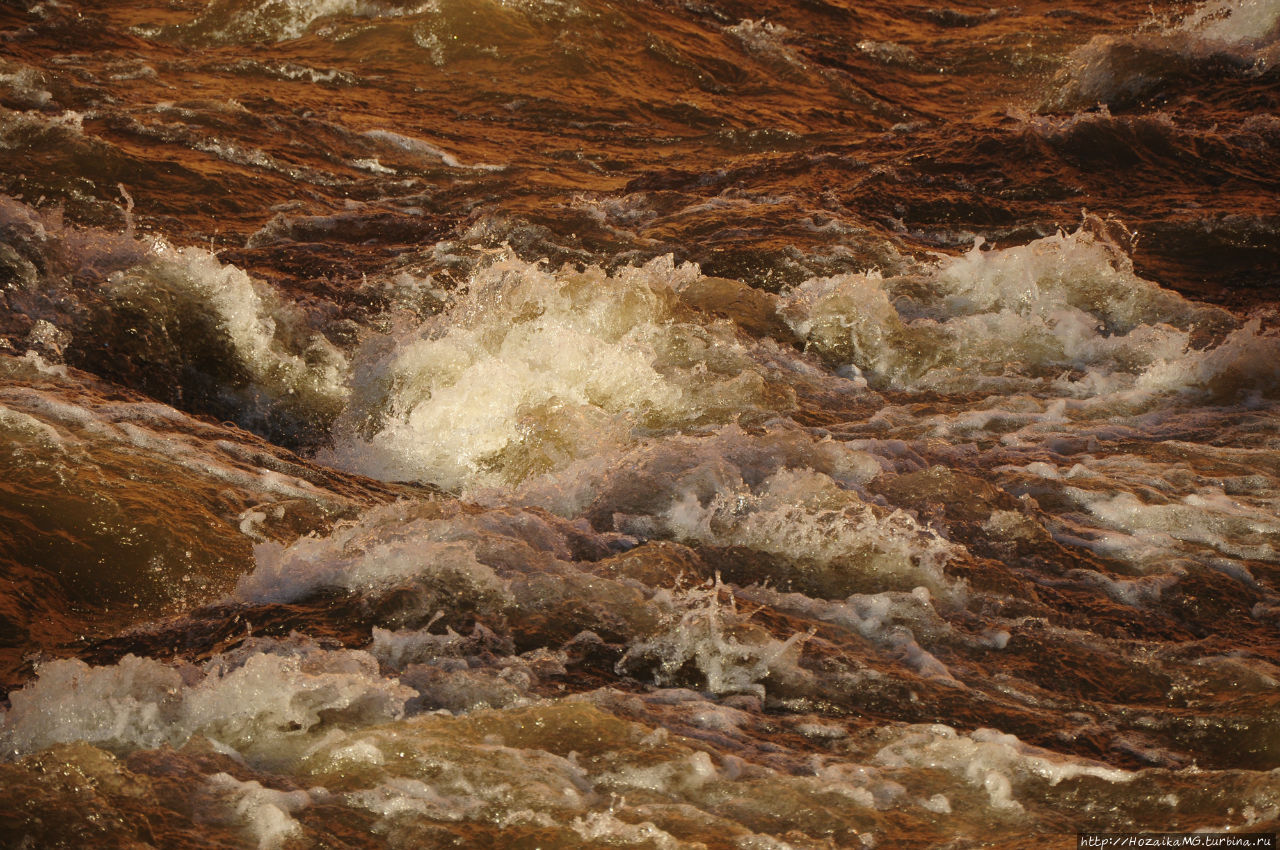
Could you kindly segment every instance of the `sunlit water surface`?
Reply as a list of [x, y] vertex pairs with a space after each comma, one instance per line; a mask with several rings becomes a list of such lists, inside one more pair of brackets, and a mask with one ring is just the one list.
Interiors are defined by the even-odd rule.
[[1074, 847], [1077, 831], [1280, 830], [1280, 230], [1280, 5], [1274, 0], [1025, 4], [566, 0], [175, 0], [166, 4], [20, 0], [0, 7], [0, 674], [0, 844], [16, 848], [713, 848]]

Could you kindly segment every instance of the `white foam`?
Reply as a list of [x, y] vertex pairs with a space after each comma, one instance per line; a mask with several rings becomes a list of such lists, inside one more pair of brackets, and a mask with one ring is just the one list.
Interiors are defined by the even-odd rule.
[[808, 635], [795, 634], [783, 642], [763, 633], [740, 637], [731, 627], [739, 622], [732, 596], [727, 607], [720, 602], [721, 585], [718, 579], [713, 587], [674, 593], [660, 591], [658, 596], [669, 598], [674, 610], [664, 630], [646, 639], [633, 642], [617, 665], [619, 672], [650, 662], [657, 662], [652, 676], [658, 685], [671, 684], [686, 665], [693, 664], [704, 679], [706, 690], [714, 694], [748, 693], [764, 697], [765, 688], [760, 681], [771, 675], [784, 676], [799, 673], [795, 658]]
[[311, 796], [305, 791], [286, 792], [265, 788], [257, 781], [240, 781], [225, 773], [217, 773], [208, 778], [205, 789], [225, 808], [225, 821], [239, 823], [257, 843], [259, 850], [275, 850], [291, 839], [303, 836], [301, 826], [292, 815], [311, 804]]
[[1275, 39], [1280, 28], [1280, 3], [1275, 0], [1210, 0], [1198, 6], [1182, 19], [1172, 32], [1193, 33], [1206, 41], [1226, 45], [1253, 45], [1261, 42]]
[[[235, 266], [221, 264], [213, 254], [198, 248], [173, 248], [157, 242], [152, 262], [112, 275], [106, 290], [116, 309], [143, 309], [153, 321], [168, 318], [175, 327], [183, 310], [195, 310], [209, 317], [224, 337], [252, 383], [244, 390], [246, 413], [264, 415], [273, 406], [297, 407], [301, 413], [333, 417], [346, 395], [346, 358], [321, 335], [309, 330], [299, 314]], [[209, 340], [171, 340], [174, 346], [209, 344]]]
[[1259, 399], [1280, 397], [1280, 334], [1274, 329], [1262, 331], [1260, 320], [1255, 317], [1234, 331], [1219, 345], [1210, 349], [1183, 352], [1172, 356], [1163, 355], [1147, 368], [1136, 383], [1139, 389], [1160, 392], [1194, 391], [1213, 400], [1222, 402], [1241, 401], [1256, 403]]
[[14, 451], [20, 451], [20, 446], [24, 443], [34, 443], [45, 449], [62, 450], [64, 442], [63, 437], [56, 428], [44, 421], [19, 410], [0, 405], [0, 432], [4, 433], [7, 442]]
[[377, 19], [414, 14], [426, 6], [417, 9], [365, 0], [266, 0], [262, 2], [245, 2], [241, 0], [211, 3], [204, 14], [191, 25], [194, 30], [217, 42], [234, 43], [241, 41], [282, 41], [300, 38], [319, 20], [339, 16]]
[[696, 751], [680, 759], [664, 762], [648, 767], [628, 767], [600, 777], [600, 782], [607, 787], [640, 789], [667, 794], [689, 794], [718, 779], [719, 773], [707, 752]]
[[429, 630], [431, 622], [425, 628], [395, 631], [374, 627], [372, 631], [372, 643], [368, 649], [381, 663], [393, 669], [402, 670], [410, 664], [459, 655], [467, 644], [467, 639], [450, 628], [443, 634], [432, 634]]
[[0, 62], [0, 90], [5, 90], [10, 101], [15, 101], [26, 108], [46, 108], [52, 100], [52, 93], [44, 87], [46, 83], [40, 71], [27, 65], [13, 65], [7, 62]]
[[610, 276], [597, 269], [553, 273], [506, 256], [480, 271], [447, 312], [409, 331], [372, 342], [363, 349], [354, 368], [352, 404], [337, 424], [335, 449], [322, 456], [336, 466], [385, 479], [428, 481], [450, 489], [508, 485], [630, 442], [638, 428], [678, 427], [711, 416], [729, 417], [763, 396], [765, 383], [749, 353], [727, 326], [703, 327], [680, 319], [676, 287], [699, 273], [694, 266], [675, 266], [668, 256]]
[[980, 239], [970, 252], [914, 274], [890, 278], [873, 273], [809, 280], [784, 296], [781, 312], [798, 335], [829, 359], [847, 365], [877, 385], [910, 390], [1013, 392], [1039, 389], [1081, 398], [1126, 394], [1131, 402], [1168, 393], [1236, 391], [1273, 395], [1277, 390], [1274, 356], [1280, 341], [1250, 323], [1213, 350], [1190, 350], [1190, 329], [1201, 323], [1228, 324], [1232, 321], [1222, 310], [1197, 306], [1134, 275], [1131, 266], [1114, 248], [1083, 229], [1070, 235], [1059, 233], [1016, 248], [982, 251]]
[[[595, 800], [591, 782], [575, 761], [532, 746], [527, 748], [503, 745], [502, 730], [506, 729], [521, 739], [536, 733], [520, 728], [520, 720], [495, 712], [482, 712], [477, 723], [440, 714], [419, 715], [402, 723], [337, 734], [307, 754], [299, 764], [300, 772], [314, 780], [340, 783], [351, 790], [334, 796], [349, 806], [370, 812], [378, 818], [374, 833], [383, 833], [397, 824], [419, 818], [442, 821], [483, 820], [499, 823], [537, 822], [566, 824], [571, 818], [585, 814], [587, 804]], [[382, 758], [354, 761], [346, 756], [354, 749], [379, 752]], [[559, 707], [547, 706], [553, 726]], [[482, 728], [492, 731], [481, 740], [474, 734]], [[565, 706], [573, 717], [583, 717], [570, 706]], [[524, 715], [530, 722], [542, 720]]]
[[[1138, 98], [1207, 67], [1214, 76], [1233, 66], [1237, 73], [1255, 75], [1264, 73], [1274, 65], [1280, 44], [1280, 3], [1275, 0], [1207, 0], [1176, 21], [1153, 19], [1138, 32], [1122, 36], [1098, 35], [1074, 52], [1060, 77], [1061, 86], [1047, 101], [1053, 109], [1088, 107]], [[1081, 120], [1112, 121], [1108, 112], [1094, 118], [1081, 116]]]
[[0, 726], [0, 739], [7, 754], [17, 756], [70, 741], [86, 741], [107, 749], [124, 752], [167, 745], [180, 746], [194, 735], [202, 735], [263, 764], [271, 764], [303, 747], [309, 735], [329, 724], [357, 725], [398, 719], [413, 691], [378, 675], [376, 662], [368, 653], [267, 645], [267, 653], [249, 651], [215, 657], [200, 668], [174, 666], [130, 655], [113, 665], [92, 667], [77, 659], [58, 660], [39, 666], [37, 679], [10, 695], [11, 707]]
[[1204, 544], [1218, 551], [1241, 558], [1268, 561], [1275, 560], [1280, 542], [1280, 522], [1272, 512], [1258, 510], [1239, 503], [1219, 491], [1188, 494], [1177, 501], [1161, 504], [1147, 504], [1130, 493], [1104, 493], [1068, 488], [1068, 493], [1079, 499], [1092, 514], [1110, 527], [1133, 533], [1151, 532], [1164, 535], [1171, 539]]
[[500, 171], [506, 166], [481, 163], [477, 164], [467, 164], [460, 161], [453, 155], [433, 144], [418, 138], [382, 129], [367, 130], [362, 135], [382, 143], [393, 151], [412, 154], [438, 160], [445, 165], [452, 168], [472, 169], [486, 171]]
[[324, 538], [304, 537], [287, 547], [272, 542], [255, 545], [256, 569], [237, 583], [235, 598], [256, 602], [286, 602], [298, 600], [321, 588], [332, 587], [369, 593], [408, 581], [433, 586], [457, 599], [464, 596], [490, 611], [498, 611], [514, 602], [507, 584], [476, 557], [477, 533], [463, 522], [456, 526], [448, 521], [407, 520], [399, 528], [394, 523], [403, 518], [396, 507], [373, 510], [361, 522], [345, 525]]
[[[742, 591], [743, 598], [812, 619], [837, 625], [855, 632], [924, 677], [953, 686], [962, 686], [945, 665], [918, 643], [918, 638], [933, 642], [958, 639], [953, 629], [934, 609], [931, 594], [922, 586], [911, 592], [885, 592], [874, 594], [855, 594], [842, 601], [816, 599], [799, 593], [782, 593], [766, 588], [753, 587]], [[997, 635], [990, 641], [1002, 649], [1001, 638]], [[1010, 637], [1001, 631], [1005, 645]]]
[[910, 67], [919, 66], [919, 58], [913, 49], [905, 45], [889, 41], [861, 40], [855, 46], [862, 52], [887, 65], [897, 65]]
[[179, 672], [172, 667], [130, 655], [112, 667], [92, 668], [77, 659], [58, 660], [39, 667], [37, 680], [10, 695], [11, 708], [4, 718], [3, 740], [9, 755], [26, 754], [54, 744], [80, 740], [133, 748], [152, 748], [165, 741], [168, 729], [178, 717], [183, 681]]
[[791, 33], [786, 27], [763, 19], [757, 20], [745, 19], [736, 24], [728, 27], [724, 30], [738, 39], [749, 52], [794, 69], [806, 69], [808, 65], [795, 50], [786, 44], [786, 37]]
[[996, 810], [1023, 812], [1023, 806], [1014, 796], [1026, 779], [1035, 778], [1056, 785], [1063, 781], [1080, 777], [1089, 777], [1113, 783], [1130, 782], [1135, 776], [1130, 772], [1063, 756], [1025, 744], [1014, 736], [991, 729], [979, 729], [967, 734], [960, 734], [948, 726], [938, 724], [907, 727], [876, 753], [873, 760], [886, 768], [926, 768], [945, 771], [986, 792], [989, 805]]
[[[643, 536], [674, 533], [662, 518], [676, 502], [695, 494], [700, 503], [708, 503], [716, 494], [757, 489], [771, 476], [784, 469], [810, 469], [845, 489], [856, 490], [882, 473], [882, 464], [876, 457], [833, 439], [815, 439], [802, 429], [778, 419], [761, 433], [748, 433], [736, 425], [727, 425], [698, 436], [674, 435], [642, 441], [639, 445], [611, 456], [583, 458], [558, 471], [527, 480], [514, 494], [519, 502], [540, 507], [570, 518], [593, 514], [613, 517], [615, 528]], [[509, 498], [507, 493], [477, 494], [488, 499]]]
[[481, 805], [482, 800], [466, 795], [444, 794], [421, 780], [397, 776], [370, 789], [347, 794], [349, 804], [369, 811], [385, 821], [408, 815], [417, 815], [444, 821], [459, 821], [471, 814]]
[[37, 136], [47, 132], [78, 137], [82, 137], [84, 114], [73, 110], [66, 110], [56, 115], [47, 115], [35, 112], [11, 112], [7, 110], [0, 123], [0, 150], [11, 150], [29, 143], [31, 136]]
[[385, 175], [393, 175], [397, 173], [395, 169], [383, 166], [375, 156], [370, 158], [354, 159], [350, 164], [354, 167], [370, 173]]
[[807, 565], [836, 566], [853, 581], [910, 588], [922, 585], [947, 599], [963, 596], [961, 587], [943, 574], [943, 567], [957, 549], [901, 510], [879, 514], [853, 492], [839, 487], [831, 477], [809, 470], [782, 469], [754, 489], [743, 485], [718, 488], [708, 500], [690, 488], [677, 497], [662, 516], [666, 528], [678, 538], [723, 546], [743, 546], [789, 560], [802, 572]]
[[678, 850], [685, 845], [669, 833], [660, 829], [650, 822], [634, 824], [623, 821], [608, 812], [592, 812], [582, 818], [577, 818], [571, 823], [571, 827], [584, 841], [601, 842], [610, 845], [634, 845], [641, 844], [654, 847], [658, 850]]

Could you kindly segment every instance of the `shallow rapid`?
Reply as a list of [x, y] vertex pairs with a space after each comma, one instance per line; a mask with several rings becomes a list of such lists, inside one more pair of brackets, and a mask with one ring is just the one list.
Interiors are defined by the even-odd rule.
[[613, 0], [182, 0], [165, 3], [21, 2], [0, 7], [0, 752], [0, 846], [31, 848], [578, 847], [705, 848], [1075, 847], [1077, 832], [1280, 832], [1280, 211], [1280, 4], [1270, 0], [1019, 5]]

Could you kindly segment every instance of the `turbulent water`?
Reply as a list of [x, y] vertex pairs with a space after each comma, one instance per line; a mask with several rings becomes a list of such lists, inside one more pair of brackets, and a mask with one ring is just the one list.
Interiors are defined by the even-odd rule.
[[0, 845], [17, 848], [711, 848], [1074, 847], [1078, 831], [1280, 831], [1280, 1], [967, 3], [830, 0], [7, 0], [0, 8], [0, 733]]

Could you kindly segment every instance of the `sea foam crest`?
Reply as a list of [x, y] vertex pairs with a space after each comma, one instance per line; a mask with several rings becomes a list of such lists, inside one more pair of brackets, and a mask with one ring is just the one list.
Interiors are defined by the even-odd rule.
[[1085, 398], [1135, 391], [1144, 396], [1181, 392], [1222, 393], [1222, 377], [1231, 376], [1236, 395], [1275, 394], [1274, 368], [1252, 369], [1273, 357], [1280, 340], [1253, 322], [1211, 349], [1192, 348], [1192, 330], [1231, 328], [1235, 321], [1222, 310], [1196, 305], [1137, 276], [1113, 245], [1083, 229], [1071, 234], [1059, 233], [1016, 248], [982, 251], [980, 242], [962, 257], [947, 258], [916, 273], [885, 278], [875, 273], [809, 280], [785, 296], [781, 309], [794, 331], [827, 360], [862, 375], [876, 387], [953, 392], [1050, 390], [1063, 395]]
[[1126, 106], [1175, 85], [1177, 81], [1226, 74], [1254, 75], [1274, 65], [1280, 48], [1280, 3], [1275, 0], [1207, 0], [1175, 23], [1152, 22], [1148, 30], [1122, 36], [1098, 35], [1072, 54], [1044, 105], [1055, 112], [1101, 105]]
[[304, 746], [312, 733], [331, 723], [360, 724], [397, 720], [414, 691], [379, 676], [376, 660], [365, 652], [268, 645], [255, 650], [215, 656], [202, 667], [180, 667], [130, 655], [113, 665], [92, 667], [77, 659], [62, 659], [40, 666], [37, 679], [10, 695], [11, 709], [0, 722], [0, 739], [4, 753], [12, 758], [70, 741], [84, 741], [119, 752], [181, 744], [198, 734], [263, 764], [270, 764]]
[[755, 490], [744, 487], [716, 493], [705, 502], [690, 490], [674, 501], [662, 518], [677, 538], [722, 546], [741, 546], [776, 556], [794, 565], [795, 579], [811, 592], [839, 598], [855, 590], [909, 590], [920, 585], [946, 599], [962, 596], [961, 588], [943, 573], [943, 566], [957, 548], [900, 510], [881, 516], [851, 491], [840, 488], [830, 477], [812, 471], [785, 469], [774, 474]]
[[482, 544], [482, 533], [464, 521], [409, 519], [396, 508], [374, 510], [359, 522], [341, 527], [325, 538], [303, 537], [287, 547], [268, 542], [255, 546], [256, 569], [239, 580], [234, 596], [240, 600], [261, 603], [297, 601], [325, 588], [340, 588], [371, 597], [396, 586], [413, 586], [422, 597], [423, 616], [433, 613], [430, 601], [437, 598], [455, 608], [465, 607], [494, 614], [514, 603], [508, 585], [488, 566], [477, 560], [477, 547]]
[[696, 668], [708, 691], [715, 694], [750, 693], [763, 697], [766, 691], [762, 681], [770, 676], [796, 672], [796, 660], [806, 635], [794, 634], [784, 641], [772, 637], [760, 630], [744, 629], [731, 593], [727, 605], [719, 602], [723, 588], [718, 578], [710, 588], [659, 593], [669, 600], [672, 610], [667, 628], [645, 639], [633, 642], [617, 665], [619, 672], [653, 664], [653, 680], [660, 685], [672, 684], [689, 667]]
[[238, 824], [257, 844], [258, 850], [275, 850], [291, 839], [301, 837], [303, 830], [293, 814], [312, 803], [311, 795], [304, 791], [287, 792], [263, 787], [258, 781], [239, 781], [225, 772], [209, 776], [204, 789], [218, 804], [210, 820], [216, 823]]
[[478, 272], [447, 313], [407, 331], [374, 340], [362, 349], [354, 365], [352, 402], [335, 427], [335, 448], [323, 457], [338, 467], [385, 479], [427, 481], [452, 490], [480, 485], [507, 486], [604, 450], [626, 446], [637, 431], [669, 428], [729, 417], [765, 396], [765, 382], [747, 350], [728, 325], [703, 325], [680, 302], [676, 289], [699, 274], [693, 265], [676, 266], [668, 256], [609, 275], [599, 269], [554, 272], [505, 256]]
[[0, 90], [4, 95], [6, 100], [27, 109], [46, 108], [53, 99], [52, 93], [45, 88], [47, 84], [42, 73], [37, 69], [26, 65], [0, 61]]
[[1210, 0], [1195, 8], [1174, 27], [1170, 28], [1170, 32], [1194, 33], [1206, 41], [1227, 45], [1255, 45], [1267, 41], [1273, 41], [1280, 33], [1280, 2], [1276, 0]]
[[[692, 494], [703, 503], [720, 493], [756, 488], [784, 468], [809, 469], [846, 489], [860, 487], [880, 474], [883, 466], [875, 457], [835, 440], [815, 440], [806, 430], [776, 419], [765, 429], [751, 434], [735, 423], [705, 433], [668, 435], [646, 440], [612, 456], [583, 459], [555, 472], [527, 480], [515, 493], [521, 503], [541, 507], [568, 518], [587, 515], [599, 524], [607, 517], [614, 528], [646, 536], [661, 533], [663, 525], [657, 520], [671, 508], [673, 499], [687, 499]], [[507, 494], [484, 494], [499, 499]]]
[[1179, 554], [1178, 541], [1202, 545], [1228, 556], [1249, 560], [1274, 561], [1280, 544], [1280, 525], [1272, 511], [1249, 507], [1219, 491], [1204, 490], [1167, 503], [1147, 504], [1132, 493], [1111, 491], [1095, 492], [1072, 487], [1065, 490], [1066, 495], [1078, 500], [1092, 516], [1108, 527], [1136, 536], [1147, 545], [1141, 546], [1130, 540], [1123, 541], [1125, 545], [1107, 547], [1108, 554], [1129, 559], [1141, 559], [1145, 552], [1154, 549], [1153, 566], [1166, 565]]
[[1114, 783], [1131, 781], [1135, 776], [1130, 772], [1060, 755], [1025, 744], [1015, 736], [984, 727], [963, 735], [945, 724], [908, 726], [876, 753], [873, 762], [888, 768], [926, 768], [948, 772], [985, 791], [991, 809], [1018, 814], [1025, 809], [1014, 796], [1028, 780], [1035, 779], [1056, 785], [1066, 780], [1083, 777]]
[[[322, 335], [310, 329], [301, 313], [235, 266], [221, 263], [214, 255], [200, 248], [173, 248], [159, 242], [150, 261], [111, 275], [106, 288], [112, 318], [103, 320], [137, 329], [131, 335], [143, 347], [132, 355], [174, 372], [171, 378], [206, 383], [208, 392], [246, 425], [260, 428], [279, 416], [321, 426], [335, 416], [346, 398], [347, 362], [345, 356]], [[200, 387], [190, 386], [187, 390], [198, 397]]]
[[[779, 610], [800, 614], [810, 619], [829, 623], [857, 633], [888, 655], [897, 659], [924, 677], [955, 686], [963, 685], [939, 659], [920, 644], [919, 639], [935, 645], [957, 639], [957, 632], [935, 611], [932, 595], [922, 585], [910, 592], [888, 591], [872, 594], [854, 594], [843, 600], [816, 599], [801, 593], [780, 593], [767, 587], [753, 587], [742, 591], [742, 597], [751, 602], [769, 605]], [[1000, 647], [1000, 638], [994, 634], [985, 641], [986, 645]]]
[[[234, 595], [241, 601], [263, 603], [298, 601], [324, 588], [350, 590], [372, 598], [389, 588], [411, 586], [430, 597], [437, 594], [451, 612], [466, 610], [493, 616], [514, 603], [508, 579], [512, 575], [571, 560], [570, 548], [563, 535], [543, 518], [521, 509], [473, 510], [454, 503], [406, 502], [371, 509], [356, 520], [345, 522], [323, 537], [302, 537], [286, 547], [271, 542], [255, 546], [256, 570], [241, 578]], [[426, 617], [436, 612], [434, 608], [423, 612]]]

